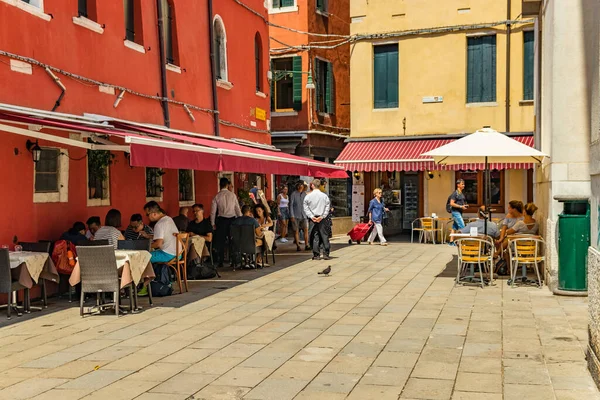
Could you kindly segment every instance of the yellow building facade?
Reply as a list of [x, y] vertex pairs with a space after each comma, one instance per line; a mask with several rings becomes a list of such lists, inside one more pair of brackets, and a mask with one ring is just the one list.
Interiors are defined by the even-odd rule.
[[[522, 0], [351, 0], [351, 30], [353, 43], [351, 51], [351, 137], [337, 162], [355, 173], [355, 186], [365, 191], [365, 212], [373, 187], [383, 187], [395, 192], [399, 200], [393, 223], [407, 229], [414, 217], [435, 214], [446, 215], [445, 204], [457, 178], [467, 179], [467, 190], [471, 192], [470, 213], [483, 201], [483, 177], [480, 166], [471, 165], [441, 169], [419, 155], [423, 152], [486, 126], [509, 134], [522, 142], [533, 146], [533, 132], [535, 128], [534, 104], [537, 90], [534, 71], [537, 66], [536, 25], [533, 20], [521, 18]], [[528, 165], [515, 166], [501, 165], [492, 175], [498, 212], [503, 212], [509, 200], [532, 201], [532, 175]], [[361, 213], [360, 207], [355, 207], [355, 221]], [[418, 198], [406, 198], [408, 194], [416, 191]]]

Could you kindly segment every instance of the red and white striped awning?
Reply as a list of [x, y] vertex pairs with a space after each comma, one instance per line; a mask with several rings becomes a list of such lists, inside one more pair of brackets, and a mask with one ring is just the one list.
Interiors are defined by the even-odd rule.
[[[435, 164], [432, 158], [420, 155], [454, 141], [458, 139], [432, 139], [420, 140], [411, 140], [369, 141], [356, 141], [347, 143], [340, 156], [336, 159], [335, 163], [342, 166], [349, 171], [373, 172], [380, 171], [416, 171], [439, 170], [484, 170], [484, 164], [469, 164], [441, 165]], [[490, 169], [531, 169], [534, 165], [527, 163], [499, 163], [490, 165]], [[513, 136], [512, 138], [531, 147], [534, 147], [534, 136]]]

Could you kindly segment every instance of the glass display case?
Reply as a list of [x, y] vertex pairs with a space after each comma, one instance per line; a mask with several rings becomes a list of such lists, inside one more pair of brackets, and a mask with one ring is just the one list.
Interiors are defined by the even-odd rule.
[[349, 193], [348, 186], [349, 179], [329, 179], [329, 193], [331, 205], [334, 209], [333, 217], [345, 217], [350, 215]]

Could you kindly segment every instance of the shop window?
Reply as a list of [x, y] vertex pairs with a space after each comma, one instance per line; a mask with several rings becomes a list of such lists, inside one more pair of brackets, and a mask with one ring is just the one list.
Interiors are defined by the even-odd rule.
[[148, 201], [153, 200], [158, 201], [162, 201], [164, 188], [162, 178], [165, 173], [162, 169], [149, 167], [146, 170], [146, 197]]
[[302, 106], [302, 59], [299, 55], [292, 57], [273, 59], [271, 68], [273, 75], [271, 91], [271, 107], [272, 111], [280, 112], [297, 111], [301, 110]]
[[534, 100], [534, 52], [534, 31], [525, 31], [523, 34], [524, 43], [523, 62], [523, 100]]
[[316, 108], [317, 112], [322, 112], [330, 114], [334, 114], [334, 85], [333, 68], [332, 63], [315, 58], [314, 66], [315, 64], [316, 102]]
[[110, 205], [110, 198], [109, 194], [110, 190], [109, 175], [110, 171], [109, 166], [112, 162], [113, 156], [109, 151], [101, 150], [88, 150], [87, 165], [87, 189], [88, 187], [87, 202], [87, 206], [99, 206]]
[[125, 40], [139, 44], [143, 45], [142, 25], [141, 16], [141, 7], [140, 0], [123, 0], [124, 8], [125, 37]]
[[496, 102], [496, 35], [486, 35], [488, 36], [469, 37], [467, 45], [467, 103]]
[[68, 201], [68, 188], [69, 166], [68, 152], [66, 149], [50, 148], [42, 148], [40, 159], [34, 166], [34, 203], [64, 202]]
[[374, 46], [374, 63], [373, 67], [374, 99], [374, 109], [394, 108], [398, 108], [399, 84], [398, 44], [391, 44], [389, 45], [378, 45]]
[[348, 183], [351, 180], [347, 179], [329, 179], [329, 193], [331, 205], [334, 209], [333, 216], [336, 217], [345, 217], [351, 215], [351, 190], [349, 193]]
[[[463, 179], [465, 182], [465, 188], [463, 192], [466, 198], [469, 208], [466, 212], [476, 212], [478, 207], [484, 204], [484, 171], [461, 171], [456, 173], [456, 179]], [[493, 170], [490, 172], [491, 176], [491, 205], [495, 206], [496, 212], [504, 212], [504, 171]]]
[[188, 205], [192, 205], [194, 202], [194, 174], [193, 170], [179, 170], [178, 176], [179, 198], [180, 206]]

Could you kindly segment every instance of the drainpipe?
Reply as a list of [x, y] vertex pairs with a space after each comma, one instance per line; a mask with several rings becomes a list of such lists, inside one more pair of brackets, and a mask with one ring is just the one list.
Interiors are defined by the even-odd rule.
[[[156, 0], [157, 9], [158, 25], [159, 50], [160, 60], [161, 86], [161, 95], [164, 99], [168, 98], [167, 82], [166, 73], [166, 61], [164, 37], [163, 31], [164, 23], [164, 15], [161, 0]], [[168, 104], [166, 100], [161, 101], [163, 112], [164, 124], [166, 127], [170, 127], [170, 118], [169, 113]]]
[[51, 111], [55, 111], [61, 104], [61, 102], [64, 97], [66, 91], [66, 87], [62, 83], [58, 77], [47, 67], [46, 66], [45, 70], [49, 76], [53, 79], [55, 83], [61, 90], [61, 92], [54, 105]]
[[212, 89], [213, 107], [214, 112], [213, 114], [214, 130], [215, 136], [220, 136], [220, 128], [218, 108], [217, 86], [216, 83], [215, 56], [214, 40], [213, 21], [213, 0], [207, 0], [208, 14], [209, 43], [210, 55], [210, 64]]
[[[507, 133], [510, 132], [510, 92], [511, 64], [510, 66], [511, 58], [510, 54], [511, 50], [511, 25], [508, 21], [506, 31], [506, 93], [505, 126], [505, 130]], [[507, 21], [511, 20], [511, 0], [507, 0]]]

